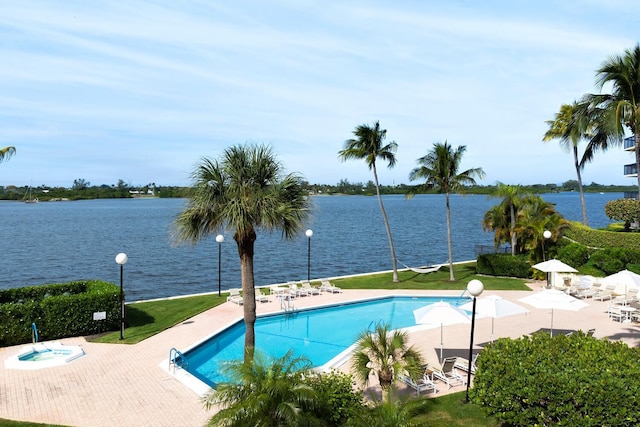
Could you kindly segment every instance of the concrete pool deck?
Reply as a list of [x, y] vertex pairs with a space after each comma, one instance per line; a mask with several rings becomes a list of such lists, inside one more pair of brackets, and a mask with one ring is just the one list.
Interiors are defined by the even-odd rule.
[[[66, 365], [36, 370], [5, 369], [4, 364], [0, 364], [0, 418], [72, 426], [183, 426], [203, 426], [212, 414], [204, 408], [198, 395], [160, 367], [161, 362], [166, 361], [172, 347], [183, 350], [213, 333], [242, 318], [242, 307], [233, 303], [224, 303], [142, 342], [132, 345], [90, 343], [81, 337], [59, 340], [66, 345], [80, 345], [87, 355]], [[607, 312], [609, 302], [589, 301], [589, 306], [577, 312], [554, 310], [554, 329], [588, 330], [595, 327], [595, 337], [623, 341], [634, 348], [640, 345], [640, 324], [615, 322], [609, 319]], [[495, 337], [518, 337], [551, 326], [551, 310], [533, 308], [517, 301], [521, 297], [529, 295], [529, 291], [485, 291], [482, 296], [495, 294], [527, 307], [531, 313], [495, 319]], [[383, 295], [459, 296], [461, 291], [346, 290], [342, 293], [299, 298], [296, 302], [297, 308], [342, 302]], [[444, 327], [444, 341], [445, 355], [468, 352], [470, 325], [461, 324]], [[426, 356], [430, 363], [437, 363], [440, 344], [440, 327], [411, 333], [411, 340]], [[491, 339], [491, 318], [477, 318], [474, 343], [484, 343]], [[271, 302], [257, 304], [258, 314], [279, 311], [279, 302], [272, 297]], [[18, 352], [23, 345], [0, 348], [0, 358], [4, 360]], [[438, 382], [439, 394], [465, 390], [460, 386], [449, 390]], [[536, 283], [531, 286], [536, 289], [541, 286]], [[370, 391], [377, 392], [374, 384]]]

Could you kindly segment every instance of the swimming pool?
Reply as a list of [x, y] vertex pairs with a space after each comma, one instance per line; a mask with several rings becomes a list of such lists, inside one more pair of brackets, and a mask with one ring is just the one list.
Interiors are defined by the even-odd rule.
[[16, 354], [5, 360], [5, 368], [12, 369], [37, 369], [61, 365], [68, 363], [84, 355], [84, 351], [81, 347], [73, 345], [64, 345], [58, 341], [51, 343], [37, 343], [25, 346]]
[[[274, 357], [281, 357], [291, 348], [296, 355], [304, 355], [310, 359], [313, 366], [320, 367], [338, 356], [350, 347], [359, 333], [366, 329], [371, 329], [379, 322], [388, 322], [392, 329], [406, 328], [416, 325], [412, 310], [443, 300], [457, 306], [468, 302], [468, 298], [450, 297], [399, 297], [395, 296], [373, 299], [330, 306], [300, 310], [292, 313], [280, 313], [258, 317], [255, 326], [256, 350]], [[224, 380], [219, 371], [220, 362], [242, 358], [244, 346], [244, 321], [239, 321], [228, 328], [185, 353], [189, 365], [188, 372], [211, 387]]]

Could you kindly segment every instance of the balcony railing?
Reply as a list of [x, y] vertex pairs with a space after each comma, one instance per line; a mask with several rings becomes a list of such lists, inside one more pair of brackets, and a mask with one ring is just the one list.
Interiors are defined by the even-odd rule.
[[624, 165], [624, 175], [626, 176], [630, 176], [637, 175], [637, 169], [636, 164], [626, 164], [628, 165]]
[[624, 139], [624, 150], [631, 150], [635, 148], [635, 137], [633, 136], [629, 137]]

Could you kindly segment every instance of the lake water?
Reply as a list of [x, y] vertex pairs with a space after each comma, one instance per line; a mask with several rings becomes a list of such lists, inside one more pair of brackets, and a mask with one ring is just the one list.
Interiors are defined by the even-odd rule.
[[[218, 289], [218, 246], [214, 235], [194, 246], [187, 245], [175, 246], [170, 238], [172, 221], [185, 205], [185, 199], [116, 199], [28, 204], [17, 202], [0, 202], [0, 251], [2, 255], [0, 288], [5, 288], [92, 279], [99, 279], [119, 284], [119, 269], [114, 257], [120, 252], [127, 253], [129, 260], [124, 269], [124, 283], [127, 301], [214, 291]], [[311, 228], [311, 278], [323, 278], [391, 269], [389, 246], [377, 199], [363, 196], [313, 196], [313, 213], [299, 237], [292, 241], [282, 241], [279, 234], [258, 233], [254, 257], [256, 286], [304, 279], [307, 275], [307, 239], [304, 229]], [[447, 262], [446, 224], [444, 195], [419, 195], [410, 200], [400, 195], [383, 196], [390, 223], [398, 260], [410, 267]], [[492, 245], [493, 234], [482, 232], [481, 220], [487, 210], [500, 200], [479, 195], [453, 196], [451, 200], [454, 261], [475, 259], [477, 245]], [[222, 290], [240, 286], [240, 269], [237, 248], [231, 234], [226, 231], [222, 249]], [[605, 226], [611, 222], [604, 214], [604, 206], [607, 201], [624, 197], [622, 193], [586, 194], [589, 224], [596, 228]], [[559, 193], [542, 195], [546, 200], [556, 204], [556, 209], [568, 219], [581, 221], [579, 193]]]

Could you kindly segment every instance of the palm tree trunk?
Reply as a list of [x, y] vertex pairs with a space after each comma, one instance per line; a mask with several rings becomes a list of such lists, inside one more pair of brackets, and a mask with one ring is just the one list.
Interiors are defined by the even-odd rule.
[[254, 244], [256, 237], [255, 231], [251, 230], [246, 237], [240, 238], [236, 235], [233, 236], [237, 243], [241, 266], [241, 277], [243, 296], [243, 304], [245, 329], [244, 360], [245, 363], [252, 363], [255, 346], [255, 335], [256, 309], [255, 288], [253, 262], [254, 248]]
[[516, 252], [517, 236], [515, 230], [515, 207], [513, 203], [510, 203], [510, 208], [511, 224], [510, 228], [511, 244], [511, 256], [515, 256]]
[[578, 155], [578, 150], [577, 145], [573, 145], [574, 165], [576, 170], [579, 189], [580, 195], [582, 214], [583, 220], [583, 225], [588, 226], [587, 220], [586, 207], [583, 188], [581, 175], [579, 162]]
[[384, 208], [380, 192], [378, 179], [376, 167], [374, 162], [372, 167], [374, 175], [376, 190], [377, 195], [385, 226], [388, 238], [392, 260], [393, 274], [393, 282], [397, 283], [399, 282], [397, 270], [397, 261], [393, 241], [391, 231], [385, 209]]
[[450, 281], [455, 281], [453, 267], [452, 245], [451, 228], [450, 207], [449, 196], [449, 192], [446, 192], [446, 202], [447, 224], [448, 250], [449, 261], [450, 277]]

